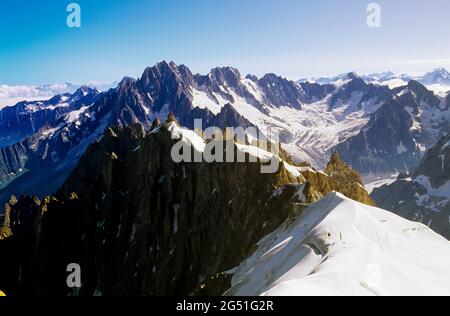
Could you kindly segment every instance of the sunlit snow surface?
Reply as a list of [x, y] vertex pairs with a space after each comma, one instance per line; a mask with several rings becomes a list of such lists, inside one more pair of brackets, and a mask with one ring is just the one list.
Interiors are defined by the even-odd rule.
[[364, 184], [365, 187], [368, 193], [370, 194], [376, 189], [381, 187], [385, 185], [389, 185], [396, 181], [399, 175], [398, 173], [394, 173], [396, 174], [381, 176], [372, 176], [370, 175], [362, 177]]
[[361, 204], [336, 193], [331, 193], [325, 198], [309, 207], [301, 216], [291, 223], [282, 225], [278, 230], [267, 236], [259, 242], [257, 251], [233, 271], [232, 287], [225, 295], [256, 295], [279, 296], [289, 295], [302, 296], [318, 295], [322, 296], [335, 295], [450, 295], [450, 243], [423, 225], [405, 220], [387, 211]]
[[228, 92], [233, 98], [234, 103], [226, 100], [218, 93], [209, 94], [198, 90], [193, 91], [193, 103], [195, 107], [209, 109], [214, 113], [218, 113], [225, 104], [230, 103], [234, 109], [272, 140], [274, 135], [278, 136], [285, 150], [297, 161], [306, 161], [319, 168], [324, 167], [329, 159], [331, 149], [348, 138], [357, 135], [362, 127], [366, 125], [369, 120], [369, 115], [378, 109], [383, 104], [377, 103], [375, 99], [365, 103], [360, 108], [359, 104], [362, 97], [361, 93], [354, 93], [350, 99], [344, 103], [340, 102], [331, 110], [329, 106], [331, 95], [323, 100], [308, 104], [303, 104], [302, 108], [298, 109], [287, 106], [276, 107], [268, 105], [263, 92], [246, 79], [241, 82], [246, 85], [252, 95], [266, 105], [265, 112], [252, 105], [250, 101], [241, 97], [230, 88]]
[[[340, 100], [330, 108], [332, 93], [323, 99], [309, 104], [304, 102], [301, 108], [295, 108], [288, 106], [273, 106], [268, 101], [263, 91], [257, 85], [243, 78], [240, 82], [247, 87], [249, 93], [264, 106], [260, 108], [254, 106], [251, 101], [240, 96], [231, 88], [226, 91], [232, 97], [232, 101], [223, 98], [221, 94], [213, 92], [209, 92], [193, 89], [192, 94], [194, 107], [207, 108], [217, 115], [225, 104], [230, 103], [233, 108], [268, 137], [274, 140], [273, 136], [277, 135], [285, 150], [297, 161], [305, 161], [318, 168], [322, 168], [326, 165], [333, 150], [337, 145], [358, 134], [370, 120], [370, 115], [378, 110], [384, 104], [376, 98], [361, 103], [364, 94], [356, 91], [347, 100]], [[441, 105], [437, 107], [431, 107], [425, 103], [421, 104], [420, 113], [415, 113], [411, 107], [407, 108], [413, 120], [413, 130], [423, 131], [431, 137], [438, 138], [441, 128], [439, 123], [449, 119], [449, 112], [442, 110], [446, 107], [444, 97], [448, 88], [434, 84], [433, 88], [441, 100]], [[401, 143], [396, 145], [398, 154], [402, 154], [407, 152], [405, 145]], [[346, 81], [339, 80], [333, 83], [338, 91]], [[425, 152], [426, 146], [418, 141], [417, 146]], [[410, 91], [406, 88], [398, 94], [398, 96]], [[408, 81], [402, 81], [406, 87]]]

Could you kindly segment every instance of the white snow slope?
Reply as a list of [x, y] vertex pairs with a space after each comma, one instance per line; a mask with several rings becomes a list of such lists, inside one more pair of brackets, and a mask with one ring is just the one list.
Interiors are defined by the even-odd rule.
[[430, 295], [435, 296], [450, 295], [450, 242], [438, 235], [422, 224], [408, 221], [386, 211], [355, 202], [337, 193], [331, 193], [320, 201], [310, 206], [301, 216], [290, 223], [284, 224], [276, 231], [262, 239], [256, 252], [233, 271], [232, 287], [225, 295], [302, 296], [348, 296], [359, 295], [363, 296]]
[[385, 185], [389, 185], [395, 182], [398, 178], [399, 174], [395, 173], [396, 174], [387, 175], [373, 176], [371, 175], [362, 177], [363, 182], [366, 189], [369, 194], [373, 194], [371, 193], [376, 189], [381, 187]]
[[359, 133], [362, 127], [366, 125], [369, 120], [369, 115], [378, 109], [382, 104], [372, 100], [361, 107], [357, 107], [363, 95], [356, 92], [347, 102], [340, 102], [333, 109], [329, 110], [330, 93], [325, 99], [308, 104], [303, 104], [302, 109], [295, 109], [288, 106], [274, 107], [267, 101], [263, 91], [254, 83], [247, 79], [241, 79], [241, 83], [247, 87], [250, 94], [265, 105], [265, 113], [251, 104], [251, 102], [237, 95], [232, 88], [227, 88], [226, 92], [233, 96], [234, 102], [226, 100], [217, 93], [210, 95], [196, 90], [192, 92], [194, 106], [200, 108], [208, 108], [214, 113], [218, 113], [225, 104], [230, 103], [240, 114], [257, 127], [270, 138], [277, 132], [285, 150], [297, 161], [306, 161], [318, 168], [323, 168], [331, 155], [331, 149], [341, 142]]

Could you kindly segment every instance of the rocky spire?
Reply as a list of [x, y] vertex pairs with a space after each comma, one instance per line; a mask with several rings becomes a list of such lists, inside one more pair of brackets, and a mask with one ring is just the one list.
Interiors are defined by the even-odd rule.
[[340, 192], [352, 199], [357, 200], [369, 205], [375, 205], [374, 201], [369, 197], [365, 189], [360, 175], [341, 159], [338, 151], [335, 151], [330, 159], [330, 161], [325, 169], [325, 173], [329, 175], [331, 179], [333, 190]]
[[343, 162], [342, 161], [339, 153], [336, 149], [336, 152], [335, 150], [332, 156], [331, 156], [329, 164], [335, 165]]
[[157, 128], [161, 123], [162, 122], [158, 119], [160, 118], [156, 118], [153, 122], [150, 129], [151, 131]]
[[170, 112], [168, 115], [166, 122], [167, 123], [177, 122], [177, 120], [173, 112]]
[[351, 80], [355, 79], [360, 78], [356, 72], [349, 72], [347, 75], [347, 79]]
[[178, 127], [179, 125], [179, 124], [173, 112], [170, 112], [168, 115], [168, 116], [166, 120], [163, 124], [163, 127], [168, 128], [169, 128], [169, 126], [173, 123], [175, 123]]

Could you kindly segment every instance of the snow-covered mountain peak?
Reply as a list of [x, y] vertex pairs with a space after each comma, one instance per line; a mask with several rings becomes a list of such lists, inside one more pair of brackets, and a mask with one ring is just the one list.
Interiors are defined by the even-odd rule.
[[210, 74], [209, 74], [211, 78], [221, 84], [227, 84], [231, 86], [236, 86], [236, 85], [242, 78], [240, 73], [238, 69], [231, 67], [227, 66], [229, 67], [218, 67], [211, 70]]
[[450, 73], [448, 72], [446, 68], [442, 67], [439, 67], [435, 69], [434, 68], [434, 72], [439, 73], [448, 77], [450, 77]]
[[82, 85], [81, 87], [76, 90], [70, 98], [74, 101], [79, 100], [91, 94], [93, 95], [95, 94], [99, 94], [100, 92], [95, 88], [90, 87], [85, 85]]
[[390, 71], [385, 71], [387, 72], [384, 72], [369, 74], [368, 77], [379, 80], [387, 80], [392, 78], [396, 76], [396, 74], [394, 72]]
[[245, 78], [252, 81], [256, 83], [256, 81], [257, 83], [259, 79], [256, 75], [248, 74]]
[[350, 72], [346, 75], [346, 79], [352, 80], [358, 78], [362, 78], [355, 72]]
[[[313, 82], [323, 84], [333, 84], [339, 86], [356, 76], [360, 76], [367, 83], [372, 83], [378, 85], [386, 85], [393, 89], [398, 87], [407, 85], [410, 80], [416, 80], [434, 90], [438, 90], [450, 86], [450, 74], [446, 69], [441, 67], [422, 76], [414, 74], [397, 74], [391, 71], [376, 73], [365, 75], [359, 75], [353, 72], [341, 74], [333, 77], [318, 77], [306, 78], [299, 80], [299, 83], [306, 82]], [[450, 91], [450, 88], [446, 89]]]
[[410, 222], [386, 211], [355, 202], [338, 193], [331, 193], [304, 211], [297, 219], [286, 223], [277, 230], [261, 240], [255, 253], [233, 271], [232, 286], [227, 295], [282, 295], [306, 296], [314, 295], [450, 295], [450, 243], [422, 224]]
[[426, 85], [433, 85], [437, 84], [446, 85], [450, 85], [450, 73], [444, 68], [438, 68], [434, 70], [433, 71], [426, 74], [424, 76], [421, 80], [422, 83]]
[[122, 78], [122, 79], [118, 84], [118, 88], [119, 90], [128, 88], [136, 82], [136, 79], [135, 79], [131, 77], [126, 76]]

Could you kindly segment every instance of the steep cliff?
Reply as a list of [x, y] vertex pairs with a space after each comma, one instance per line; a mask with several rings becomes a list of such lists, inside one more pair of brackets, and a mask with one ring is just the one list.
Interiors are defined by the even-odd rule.
[[[146, 133], [141, 125], [108, 129], [102, 140], [90, 146], [69, 178], [56, 194], [41, 201], [31, 197], [13, 198], [6, 208], [4, 226], [10, 233], [0, 243], [0, 250], [5, 259], [0, 262], [0, 288], [11, 294], [70, 295], [201, 295], [222, 294], [230, 285], [230, 277], [224, 272], [237, 265], [252, 252], [257, 241], [275, 229], [291, 216], [299, 214], [306, 207], [334, 189], [364, 202], [372, 204], [367, 192], [354, 192], [355, 183], [361, 182], [356, 173], [352, 173], [336, 159], [330, 163], [330, 175], [316, 171], [309, 167], [297, 167], [279, 158], [280, 166], [276, 173], [261, 173], [264, 158], [272, 154], [253, 146], [238, 144], [232, 139], [225, 140], [224, 152], [234, 148], [235, 153], [246, 153], [246, 162], [223, 163], [191, 162], [175, 163], [171, 155], [172, 147], [180, 141], [191, 144], [193, 156], [200, 154], [211, 141], [205, 141], [191, 131], [179, 127], [173, 115], [169, 115], [168, 120], [161, 124], [155, 123], [151, 132]], [[83, 287], [79, 290], [69, 290], [66, 285], [66, 266], [71, 263], [79, 263], [82, 269]]]
[[374, 190], [372, 196], [379, 206], [408, 219], [421, 222], [430, 227], [434, 230], [448, 239], [450, 238], [450, 135], [446, 135], [433, 148], [429, 149], [417, 168], [411, 175], [403, 174], [393, 183]]

